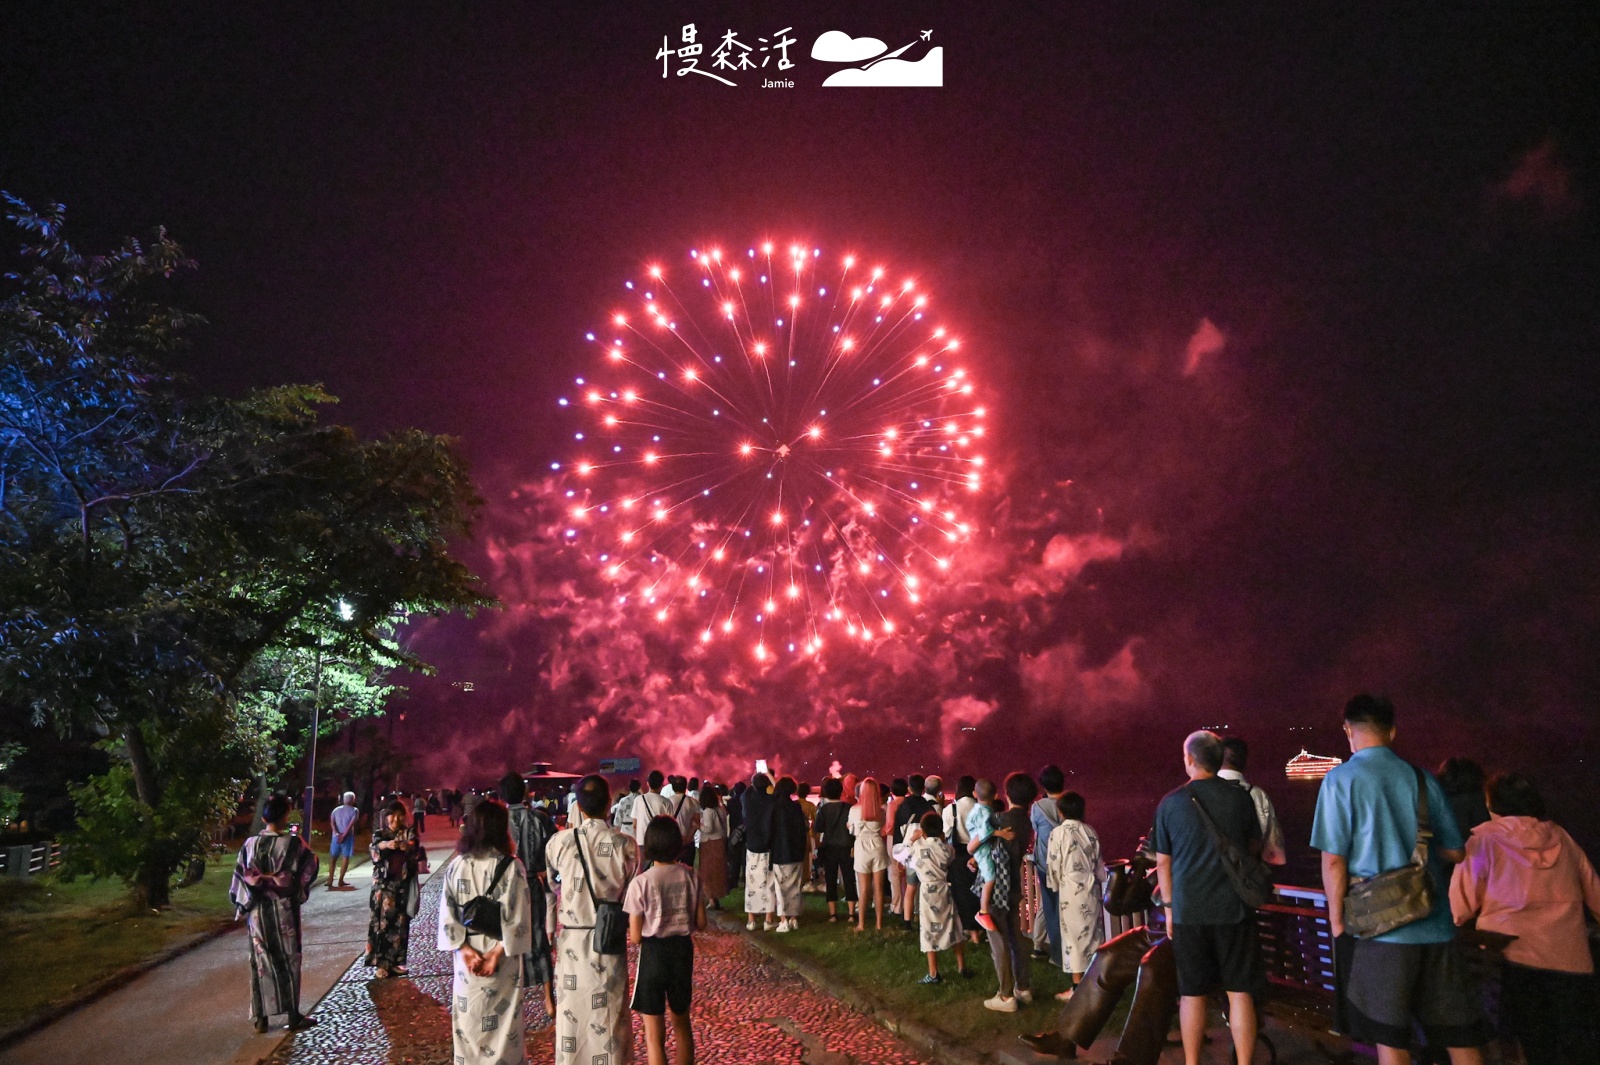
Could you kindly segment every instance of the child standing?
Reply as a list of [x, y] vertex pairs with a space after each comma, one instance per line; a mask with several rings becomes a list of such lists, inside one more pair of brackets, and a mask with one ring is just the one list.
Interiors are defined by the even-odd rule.
[[954, 948], [958, 973], [965, 978], [973, 975], [966, 965], [964, 954], [965, 942], [949, 884], [948, 871], [953, 851], [942, 837], [942, 819], [937, 812], [928, 812], [910, 830], [908, 884], [913, 877], [918, 887], [917, 895], [920, 947], [927, 957], [928, 973], [921, 983], [934, 984], [941, 982], [937, 958], [940, 951]]
[[665, 1013], [670, 1009], [675, 1036], [677, 1065], [691, 1065], [695, 1058], [689, 1014], [693, 984], [693, 932], [706, 928], [705, 902], [695, 870], [676, 862], [684, 840], [677, 820], [668, 814], [651, 819], [644, 833], [644, 856], [655, 864], [634, 879], [627, 889], [623, 908], [630, 916], [629, 941], [641, 947], [631, 1008], [642, 1016], [649, 1065], [666, 1065]]
[[1005, 866], [1005, 857], [996, 853], [1001, 845], [994, 833], [996, 824], [993, 804], [996, 794], [996, 786], [989, 779], [979, 779], [974, 788], [975, 803], [968, 813], [965, 826], [969, 837], [968, 851], [972, 856], [968, 864], [977, 874], [977, 886], [980, 896], [980, 905], [977, 920], [984, 929], [992, 931], [997, 927], [990, 913], [990, 905], [998, 870]]

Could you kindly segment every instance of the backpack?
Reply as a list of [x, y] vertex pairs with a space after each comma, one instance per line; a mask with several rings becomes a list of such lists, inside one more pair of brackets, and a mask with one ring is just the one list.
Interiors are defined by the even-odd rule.
[[513, 858], [507, 854], [497, 863], [494, 875], [486, 891], [463, 904], [461, 910], [461, 922], [470, 934], [476, 934], [497, 940], [503, 939], [502, 908], [500, 902], [490, 897]]

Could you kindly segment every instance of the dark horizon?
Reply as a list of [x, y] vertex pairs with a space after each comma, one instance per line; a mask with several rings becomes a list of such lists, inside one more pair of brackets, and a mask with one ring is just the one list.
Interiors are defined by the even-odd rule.
[[[232, 392], [284, 381], [323, 381], [342, 401], [332, 416], [373, 434], [410, 425], [459, 437], [487, 501], [479, 537], [462, 550], [507, 608], [474, 621], [423, 622], [410, 638], [441, 676], [415, 679], [396, 734], [443, 784], [486, 782], [537, 758], [575, 769], [619, 753], [720, 773], [781, 754], [816, 777], [837, 756], [851, 768], [998, 772], [1059, 761], [1110, 796], [1166, 790], [1189, 729], [1220, 724], [1253, 740], [1257, 781], [1284, 792], [1280, 766], [1301, 748], [1343, 757], [1339, 707], [1356, 690], [1387, 692], [1401, 708], [1401, 751], [1430, 767], [1453, 754], [1532, 773], [1580, 841], [1600, 848], [1594, 726], [1600, 682], [1600, 458], [1593, 411], [1600, 379], [1595, 213], [1600, 39], [1593, 11], [1229, 13], [1157, 7], [1036, 11], [709, 3], [666, 11], [565, 13], [512, 5], [405, 16], [372, 4], [293, 16], [175, 5], [150, 12], [18, 4], [0, 14], [0, 186], [34, 203], [63, 202], [83, 247], [164, 224], [201, 264], [177, 298], [210, 319], [184, 366], [200, 387]], [[565, 571], [536, 504], [571, 431], [555, 400], [589, 362], [584, 337], [646, 261], [769, 236], [870, 253], [928, 281], [1003, 416], [984, 534], [940, 608], [876, 662], [766, 675], [621, 631], [603, 648], [550, 635], [574, 617], [597, 632], [612, 623], [585, 604], [554, 613]], [[793, 24], [798, 57], [827, 28], [899, 42], [931, 25], [945, 53], [943, 89], [822, 89], [812, 62], [788, 91], [661, 76], [654, 50], [685, 21], [757, 35]], [[551, 681], [582, 653], [604, 661], [583, 684]]]

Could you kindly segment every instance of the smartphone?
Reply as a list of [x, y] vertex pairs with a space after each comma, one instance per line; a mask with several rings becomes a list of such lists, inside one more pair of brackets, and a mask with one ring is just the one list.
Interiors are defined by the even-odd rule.
[[767, 761], [764, 759], [759, 759], [755, 761], [755, 772], [757, 773], [770, 775]]

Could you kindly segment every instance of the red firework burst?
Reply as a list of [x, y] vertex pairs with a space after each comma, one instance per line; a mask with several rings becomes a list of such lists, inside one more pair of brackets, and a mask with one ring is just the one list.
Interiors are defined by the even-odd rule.
[[761, 662], [784, 652], [815, 655], [834, 643], [870, 644], [912, 624], [931, 581], [937, 581], [972, 530], [968, 510], [983, 486], [986, 414], [957, 336], [931, 320], [928, 297], [915, 281], [847, 254], [830, 267], [819, 249], [794, 244], [775, 258], [770, 242], [737, 256], [718, 248], [692, 252], [681, 271], [650, 265], [605, 330], [588, 334], [600, 365], [577, 381], [579, 392], [558, 402], [584, 419], [569, 473], [570, 539], [592, 554], [621, 597], [658, 623], [672, 623], [704, 642], [740, 639]]

